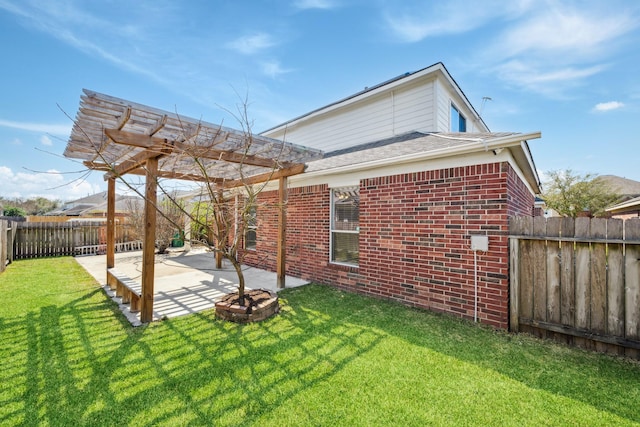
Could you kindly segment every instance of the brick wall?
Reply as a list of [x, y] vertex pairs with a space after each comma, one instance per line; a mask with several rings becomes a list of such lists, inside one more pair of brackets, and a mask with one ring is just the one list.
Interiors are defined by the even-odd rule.
[[[477, 255], [478, 317], [480, 322], [507, 329], [508, 322], [508, 215], [531, 215], [534, 198], [507, 162], [397, 175], [363, 180], [360, 186], [360, 263], [358, 268], [329, 264], [330, 189], [325, 185], [289, 189], [287, 212], [287, 274], [357, 292], [396, 300], [409, 305], [452, 314], [469, 319], [474, 319], [474, 255], [470, 248], [470, 234], [489, 235], [489, 251]], [[277, 191], [260, 194], [257, 252], [246, 254], [245, 263], [271, 269], [275, 268], [277, 217]]]

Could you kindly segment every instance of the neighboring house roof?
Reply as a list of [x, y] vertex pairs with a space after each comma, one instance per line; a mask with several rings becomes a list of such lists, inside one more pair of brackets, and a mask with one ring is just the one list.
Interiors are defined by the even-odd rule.
[[390, 165], [400, 166], [403, 164], [421, 161], [441, 159], [454, 156], [462, 156], [475, 153], [490, 152], [497, 156], [502, 153], [504, 149], [509, 149], [512, 158], [522, 172], [525, 179], [534, 193], [540, 193], [540, 181], [528, 147], [527, 140], [539, 138], [541, 133], [522, 134], [518, 133], [438, 133], [429, 134], [411, 133], [406, 140], [392, 141], [385, 140], [354, 147], [350, 151], [340, 150], [341, 154], [327, 156], [321, 159], [307, 163], [307, 168], [302, 179], [315, 175], [326, 175], [352, 171], [378, 168]]
[[[137, 210], [142, 211], [144, 207], [144, 201], [142, 198], [135, 196], [124, 196], [116, 195], [115, 213], [129, 212], [132, 208]], [[83, 211], [81, 215], [85, 215], [106, 214], [108, 207], [107, 200], [105, 202], [95, 205]]]
[[65, 203], [65, 206], [69, 205], [73, 206], [80, 205], [95, 205], [107, 201], [107, 190], [102, 192], [91, 195], [69, 202]]
[[628, 198], [633, 197], [640, 196], [640, 182], [617, 176], [613, 175], [601, 175], [596, 178], [602, 180], [605, 182], [615, 191], [622, 196]]
[[614, 215], [618, 215], [628, 213], [634, 213], [640, 211], [640, 197], [635, 197], [637, 198], [630, 199], [615, 205], [606, 209], [606, 211]]
[[[107, 209], [107, 192], [105, 191], [93, 195], [65, 203], [62, 207], [46, 214], [48, 216], [78, 216], [89, 215], [99, 213], [106, 213]], [[124, 212], [128, 210], [127, 200], [135, 199], [136, 200], [141, 200], [140, 198], [133, 196], [122, 196], [116, 194], [116, 212]]]
[[440, 72], [445, 78], [454, 90], [466, 103], [475, 116], [474, 119], [481, 123], [487, 129], [488, 127], [442, 62], [439, 62], [414, 72], [407, 72], [401, 75], [370, 87], [367, 87], [363, 90], [347, 97], [322, 107], [316, 109], [261, 132], [260, 135], [266, 134], [280, 128], [285, 128], [290, 126], [299, 121], [341, 106], [360, 99], [365, 98], [381, 91], [390, 89], [396, 86], [429, 74]]

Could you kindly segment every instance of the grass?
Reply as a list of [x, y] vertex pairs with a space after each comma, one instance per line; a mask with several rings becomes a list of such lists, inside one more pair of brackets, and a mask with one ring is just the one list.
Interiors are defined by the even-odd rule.
[[0, 275], [0, 425], [140, 425], [241, 425], [278, 426], [343, 425], [347, 426], [396, 425], [640, 425], [640, 363], [578, 350], [527, 337], [497, 332], [463, 321], [314, 285], [281, 292], [282, 314], [261, 323], [241, 326], [216, 320], [211, 311], [169, 320], [134, 329], [125, 320], [95, 282], [71, 257], [18, 261]]

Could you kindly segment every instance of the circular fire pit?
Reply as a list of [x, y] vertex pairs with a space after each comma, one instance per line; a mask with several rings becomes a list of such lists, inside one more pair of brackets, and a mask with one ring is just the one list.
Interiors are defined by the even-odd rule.
[[279, 310], [278, 296], [275, 292], [264, 289], [257, 289], [244, 292], [244, 304], [240, 304], [238, 293], [234, 293], [228, 294], [220, 298], [215, 304], [215, 311], [216, 317], [222, 319], [238, 323], [245, 323], [262, 321], [276, 314]]

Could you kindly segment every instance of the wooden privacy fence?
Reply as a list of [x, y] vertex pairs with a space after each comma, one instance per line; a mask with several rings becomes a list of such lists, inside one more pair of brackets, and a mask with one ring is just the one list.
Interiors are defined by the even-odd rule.
[[522, 331], [562, 340], [570, 344], [597, 350], [640, 357], [640, 218], [623, 221], [618, 219], [515, 217], [510, 220], [510, 329], [515, 332]]
[[[29, 222], [13, 223], [16, 228], [15, 242], [13, 246], [15, 259], [33, 258], [50, 256], [83, 255], [102, 253], [106, 250], [106, 223], [93, 221], [69, 221], [65, 222]], [[116, 223], [116, 250], [136, 250], [141, 249], [141, 243], [129, 238], [127, 227]]]

